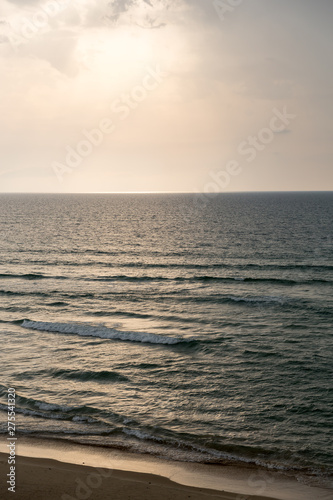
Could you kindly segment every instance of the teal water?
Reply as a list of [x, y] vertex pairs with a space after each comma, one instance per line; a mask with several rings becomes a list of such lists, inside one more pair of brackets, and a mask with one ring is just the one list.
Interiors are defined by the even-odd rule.
[[198, 199], [195, 195], [0, 195], [0, 339], [1, 343], [0, 432], [6, 433], [6, 389], [13, 386], [17, 393], [18, 435], [35, 435], [132, 450], [178, 460], [212, 463], [246, 462], [327, 479], [333, 466], [332, 369], [333, 282], [333, 193], [268, 194], [226, 194]]

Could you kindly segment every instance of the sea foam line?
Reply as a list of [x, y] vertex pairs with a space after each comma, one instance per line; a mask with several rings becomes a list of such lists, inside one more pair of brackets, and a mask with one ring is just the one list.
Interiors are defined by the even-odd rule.
[[137, 342], [155, 344], [165, 344], [169, 345], [190, 342], [195, 339], [186, 339], [163, 336], [151, 333], [137, 332], [125, 332], [103, 326], [94, 326], [86, 324], [63, 323], [40, 322], [36, 321], [24, 320], [21, 326], [24, 328], [42, 331], [69, 334], [75, 334], [81, 336], [85, 336], [96, 337], [104, 339], [120, 340], [125, 341]]

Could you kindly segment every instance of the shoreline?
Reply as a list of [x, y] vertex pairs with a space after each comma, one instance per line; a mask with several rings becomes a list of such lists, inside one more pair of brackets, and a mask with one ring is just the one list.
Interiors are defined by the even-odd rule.
[[[294, 477], [281, 472], [274, 472], [251, 466], [212, 465], [184, 462], [173, 462], [150, 456], [62, 441], [20, 437], [17, 443], [17, 461], [16, 465], [17, 489], [15, 496], [16, 500], [37, 499], [44, 500], [44, 494], [51, 500], [71, 500], [75, 498], [108, 499], [134, 499], [139, 500], [176, 499], [190, 498], [194, 500], [213, 498], [224, 500], [268, 500], [330, 500], [332, 493], [331, 489], [303, 484]], [[0, 466], [1, 484], [6, 484], [3, 480], [9, 471], [7, 443], [0, 443]], [[13, 498], [11, 493], [4, 489], [5, 498]], [[79, 484], [82, 490], [78, 497]], [[75, 482], [75, 478], [79, 478], [79, 483]]]
[[[257, 496], [246, 496], [215, 490], [185, 486], [159, 475], [101, 468], [96, 468], [57, 461], [56, 460], [21, 457], [18, 463], [21, 470], [20, 474], [23, 479], [23, 485], [18, 486], [14, 494], [17, 500], [35, 499], [62, 500], [81, 500], [85, 499], [102, 500], [112, 498], [112, 500], [144, 500], [148, 499], [155, 500], [181, 500], [187, 498], [194, 500], [276, 500], [271, 497]], [[1, 453], [0, 462], [0, 470], [3, 474], [3, 456]], [[12, 498], [11, 493], [5, 492], [3, 498]]]

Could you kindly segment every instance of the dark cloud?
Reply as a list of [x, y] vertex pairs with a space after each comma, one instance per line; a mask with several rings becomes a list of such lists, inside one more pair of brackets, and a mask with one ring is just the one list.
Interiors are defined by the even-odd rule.
[[[127, 20], [131, 23], [147, 29], [154, 29], [162, 27], [167, 24], [159, 19], [159, 13], [163, 10], [167, 11], [173, 2], [173, 0], [116, 0], [108, 3], [108, 12], [104, 17], [113, 23], [117, 23], [123, 16], [128, 15], [129, 17]], [[143, 6], [145, 14], [142, 19], [138, 20], [135, 11], [135, 9]]]
[[109, 2], [108, 7], [111, 12], [112, 13], [106, 16], [107, 17], [113, 21], [117, 21], [121, 15], [125, 13], [132, 7], [137, 4], [137, 0], [116, 0], [110, 3]]

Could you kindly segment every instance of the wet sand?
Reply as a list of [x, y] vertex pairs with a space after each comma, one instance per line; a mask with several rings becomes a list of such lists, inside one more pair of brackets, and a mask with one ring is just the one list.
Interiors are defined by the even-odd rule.
[[9, 472], [8, 457], [6, 450], [6, 443], [0, 443], [0, 471], [1, 499], [32, 500], [167, 500], [206, 500], [210, 499], [231, 500], [314, 500], [330, 500], [332, 492], [323, 488], [313, 487], [299, 483], [297, 479], [255, 468], [247, 467], [221, 466], [165, 461], [154, 457], [97, 447], [77, 445], [65, 442], [37, 440], [19, 438], [17, 446], [17, 454], [15, 466], [15, 494], [8, 491], [7, 476]]

